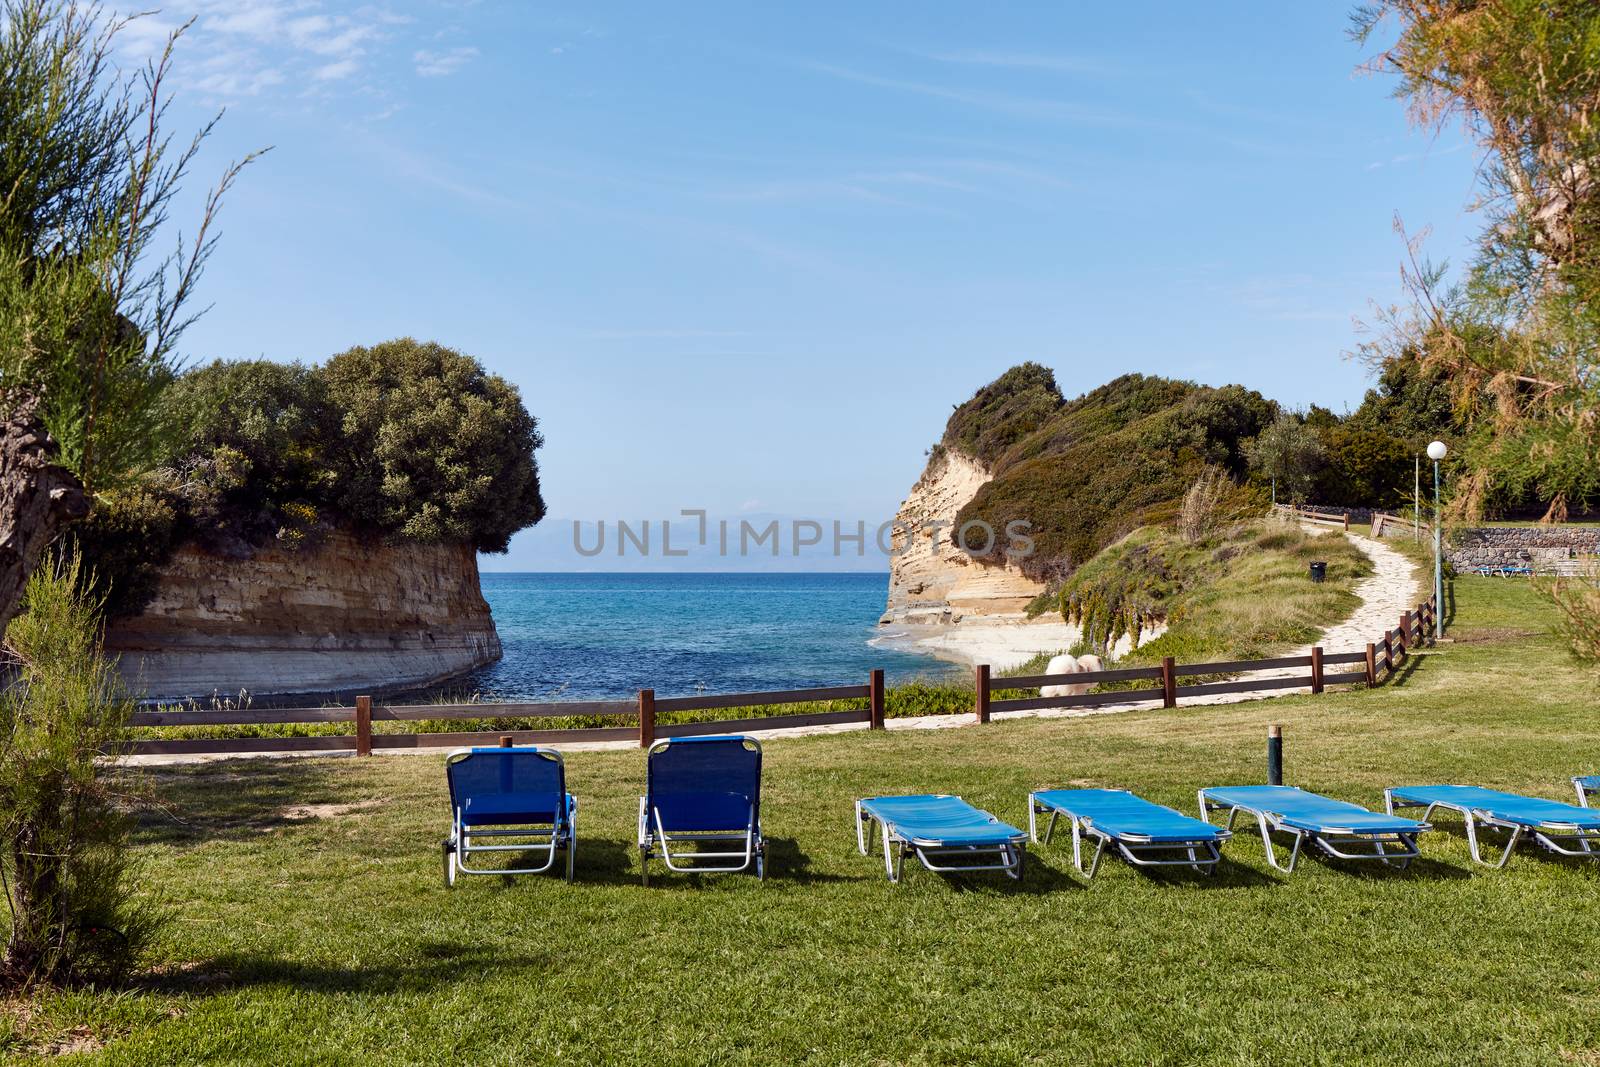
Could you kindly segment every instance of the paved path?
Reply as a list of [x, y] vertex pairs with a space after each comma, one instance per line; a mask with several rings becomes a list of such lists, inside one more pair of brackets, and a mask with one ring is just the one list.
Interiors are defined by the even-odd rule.
[[[1326, 653], [1365, 651], [1366, 644], [1380, 638], [1385, 631], [1398, 627], [1402, 614], [1413, 609], [1424, 596], [1416, 565], [1400, 553], [1379, 540], [1353, 533], [1344, 535], [1374, 562], [1374, 573], [1357, 585], [1354, 591], [1363, 603], [1349, 618], [1325, 632], [1320, 642]], [[1310, 655], [1310, 645], [1289, 655]], [[1326, 531], [1326, 536], [1338, 535], [1338, 531]]]
[[[1398, 625], [1401, 615], [1415, 606], [1421, 596], [1416, 566], [1403, 555], [1378, 540], [1366, 536], [1308, 525], [1304, 529], [1319, 536], [1346, 536], [1374, 562], [1374, 573], [1357, 585], [1354, 591], [1362, 603], [1347, 619], [1325, 632], [1320, 643], [1327, 653], [1364, 651], [1366, 644]], [[1149, 703], [1127, 703], [1085, 708], [1047, 709], [994, 713], [995, 721], [1019, 718], [1075, 718], [1148, 709]], [[886, 728], [895, 731], [957, 728], [973, 724], [972, 715], [958, 714], [887, 719]], [[750, 735], [763, 740], [866, 730], [864, 722], [750, 731]], [[1183, 705], [1230, 703], [1307, 692], [1310, 687], [1184, 698]], [[137, 764], [193, 763], [251, 756], [125, 756], [124, 763]], [[636, 741], [559, 743], [547, 746], [564, 751], [622, 750], [638, 747]], [[1304, 676], [1306, 667], [1258, 673], [1257, 678]], [[440, 749], [400, 749], [395, 753], [439, 754]], [[266, 754], [311, 756], [352, 755], [335, 752]], [[1310, 656], [1310, 645], [1289, 651], [1286, 656]]]

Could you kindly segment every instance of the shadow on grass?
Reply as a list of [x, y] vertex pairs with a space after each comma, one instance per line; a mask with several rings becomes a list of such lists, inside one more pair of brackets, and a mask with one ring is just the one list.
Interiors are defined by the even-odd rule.
[[271, 987], [343, 994], [371, 994], [422, 993], [453, 983], [526, 978], [550, 972], [555, 966], [555, 955], [533, 952], [509, 954], [502, 949], [449, 942], [426, 942], [418, 946], [422, 959], [343, 965], [279, 959], [253, 954], [230, 954], [145, 976], [138, 987], [156, 994], [198, 997], [224, 995], [238, 990]]
[[1415, 650], [1410, 650], [1403, 661], [1396, 670], [1386, 675], [1376, 687], [1380, 689], [1389, 688], [1404, 687], [1423, 664], [1425, 658], [1417, 654]]
[[135, 773], [154, 800], [135, 812], [134, 842], [140, 845], [191, 845], [210, 840], [246, 840], [276, 828], [303, 824], [304, 819], [291, 814], [295, 809], [317, 804], [336, 804], [349, 798], [352, 779], [349, 766], [334, 766], [325, 761], [240, 759], [185, 766], [165, 765], [138, 768]]
[[1255, 867], [1236, 861], [1224, 854], [1219, 863], [1215, 874], [1209, 875], [1184, 867], [1135, 869], [1144, 879], [1154, 884], [1175, 887], [1192, 886], [1227, 890], [1253, 888], [1279, 884], [1276, 880]]
[[1472, 872], [1458, 865], [1424, 857], [1415, 857], [1404, 869], [1374, 861], [1350, 861], [1337, 859], [1318, 852], [1307, 855], [1319, 865], [1347, 876], [1372, 881], [1391, 879], [1437, 881], [1465, 880], [1472, 878]]
[[[1595, 869], [1600, 858], [1600, 851], [1591, 856], [1566, 856], [1550, 851], [1525, 834], [1507, 862], [1505, 869], [1509, 870], [1522, 860], [1532, 859], [1560, 868], [1575, 870]], [[1480, 827], [1478, 833], [1479, 852], [1490, 863], [1484, 864], [1469, 860], [1470, 869], [1464, 872], [1468, 876], [1475, 870], [1488, 870], [1499, 860], [1509, 839], [1507, 834]], [[1433, 823], [1434, 831], [1448, 834], [1466, 845], [1469, 841], [1464, 822]]]
[[[638, 847], [634, 842], [580, 837], [575, 868], [575, 881], [582, 883], [600, 885], [642, 885]], [[766, 842], [766, 880], [805, 885], [862, 881], [862, 876], [833, 874], [818, 871], [810, 858], [791, 837], [767, 837]], [[650, 863], [651, 889], [697, 889], [724, 878], [755, 880], [753, 870], [742, 872], [683, 873], [669, 870], [658, 855]]]

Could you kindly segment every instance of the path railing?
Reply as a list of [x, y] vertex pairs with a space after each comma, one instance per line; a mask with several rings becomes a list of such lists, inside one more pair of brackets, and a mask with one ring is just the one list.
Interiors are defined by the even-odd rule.
[[1372, 518], [1372, 538], [1383, 538], [1390, 527], [1400, 527], [1415, 539], [1420, 540], [1425, 533], [1431, 537], [1431, 525], [1417, 522], [1414, 518], [1404, 518], [1382, 512], [1374, 512]]
[[1291, 505], [1278, 504], [1272, 506], [1281, 517], [1296, 521], [1341, 528], [1347, 532], [1350, 527], [1350, 514], [1346, 512], [1338, 512]]
[[[1076, 674], [994, 677], [986, 665], [975, 668], [975, 721], [988, 722], [994, 714], [1046, 709], [1071, 709], [1137, 703], [1177, 707], [1181, 699], [1304, 688], [1321, 695], [1329, 685], [1348, 684], [1375, 685], [1399, 669], [1409, 650], [1431, 641], [1436, 608], [1432, 594], [1411, 611], [1403, 613], [1396, 628], [1385, 632], [1380, 641], [1368, 643], [1364, 651], [1329, 654], [1318, 645], [1305, 656], [1181, 665], [1169, 656], [1158, 666], [1126, 668]], [[1062, 685], [1090, 685], [1147, 680], [1149, 687], [1076, 695], [992, 699], [995, 691]], [[1268, 676], [1185, 683], [1181, 679], [1209, 675], [1263, 675]], [[1284, 674], [1302, 668], [1304, 673]]]
[[[652, 689], [641, 689], [634, 700], [425, 705], [375, 704], [370, 696], [357, 697], [354, 706], [207, 710], [140, 710], [130, 717], [134, 729], [313, 724], [354, 724], [352, 733], [300, 736], [177, 738], [136, 737], [118, 750], [127, 755], [246, 754], [268, 752], [352, 751], [365, 757], [375, 751], [466, 746], [507, 738], [522, 744], [634, 741], [646, 748], [658, 738], [859, 723], [875, 730], [885, 728], [885, 672], [872, 670], [866, 684], [774, 691], [658, 698]], [[1377, 684], [1401, 667], [1410, 650], [1431, 640], [1437, 606], [1431, 595], [1363, 652], [1327, 654], [1318, 646], [1307, 656], [1178, 665], [1170, 656], [1159, 665], [1063, 675], [993, 676], [988, 664], [975, 667], [973, 716], [984, 724], [996, 713], [1143, 703], [1173, 708], [1183, 699], [1299, 688], [1319, 694], [1332, 684]], [[483, 729], [449, 732], [374, 732], [373, 723], [511, 719], [576, 716], [623, 717], [628, 725], [542, 729]], [[657, 722], [657, 714], [860, 700], [861, 708], [707, 721]], [[993, 699], [997, 691], [1026, 690], [1055, 685], [1093, 685], [1114, 682], [1150, 682], [1141, 688], [1064, 696]], [[1181, 679], [1217, 675], [1260, 675], [1269, 676], [1184, 683]]]

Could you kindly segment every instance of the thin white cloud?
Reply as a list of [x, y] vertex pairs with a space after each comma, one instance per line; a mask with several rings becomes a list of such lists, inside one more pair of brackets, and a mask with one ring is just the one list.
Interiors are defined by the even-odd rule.
[[358, 66], [357, 60], [353, 58], [345, 58], [324, 65], [313, 70], [312, 77], [318, 81], [329, 81], [345, 79], [356, 73]]
[[1097, 125], [1124, 126], [1138, 124], [1138, 120], [1127, 115], [1084, 107], [1067, 100], [947, 86], [911, 80], [886, 77], [824, 63], [804, 63], [802, 68], [837, 79], [893, 91], [930, 97], [977, 108], [1028, 117], [1055, 119]]
[[1469, 143], [1463, 140], [1451, 146], [1439, 149], [1430, 148], [1424, 151], [1397, 154], [1386, 160], [1375, 161], [1367, 165], [1365, 169], [1371, 171], [1386, 167], [1427, 160], [1434, 157], [1454, 154], [1471, 147]]
[[1109, 69], [1103, 61], [1074, 56], [980, 50], [963, 50], [950, 52], [914, 52], [920, 57], [938, 62], [960, 65], [1049, 71], [1063, 73], [1107, 73]]
[[479, 49], [471, 46], [458, 46], [445, 51], [419, 50], [412, 54], [416, 72], [419, 76], [428, 77], [449, 76], [479, 55]]
[[[175, 80], [208, 96], [226, 99], [258, 95], [279, 86], [315, 86], [318, 93], [340, 84], [342, 92], [371, 90], [380, 69], [379, 57], [414, 19], [376, 3], [350, 7], [323, 0], [187, 0], [185, 11], [194, 13], [194, 22], [179, 45], [174, 70]], [[119, 48], [134, 63], [159, 55], [169, 33], [182, 23], [177, 17], [158, 14], [133, 19], [122, 31]]]

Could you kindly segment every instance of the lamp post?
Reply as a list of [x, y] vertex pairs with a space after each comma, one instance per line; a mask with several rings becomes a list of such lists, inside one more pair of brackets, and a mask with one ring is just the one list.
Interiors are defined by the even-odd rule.
[[1435, 574], [1434, 590], [1435, 594], [1434, 605], [1435, 639], [1442, 638], [1442, 566], [1441, 543], [1441, 516], [1439, 463], [1447, 454], [1447, 446], [1441, 441], [1435, 440], [1428, 445], [1427, 454], [1433, 462], [1435, 510], [1434, 535]]
[[1417, 456], [1414, 475], [1414, 543], [1420, 544], [1420, 456]]

